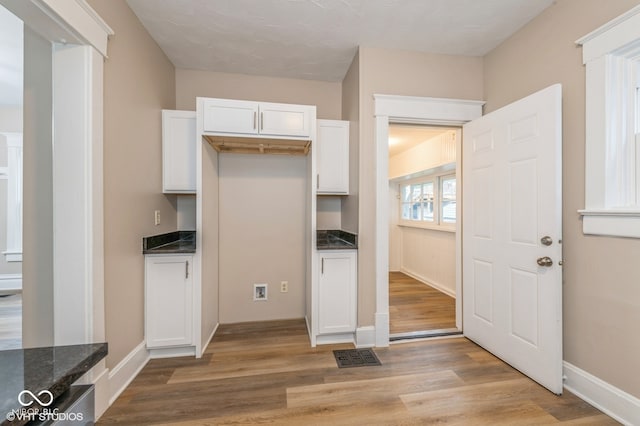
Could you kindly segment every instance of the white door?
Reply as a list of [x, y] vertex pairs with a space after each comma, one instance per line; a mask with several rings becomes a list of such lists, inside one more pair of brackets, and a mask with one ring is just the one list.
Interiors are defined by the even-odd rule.
[[561, 85], [554, 85], [466, 124], [463, 130], [463, 329], [467, 337], [557, 394], [562, 393], [562, 271], [561, 186], [561, 132]]

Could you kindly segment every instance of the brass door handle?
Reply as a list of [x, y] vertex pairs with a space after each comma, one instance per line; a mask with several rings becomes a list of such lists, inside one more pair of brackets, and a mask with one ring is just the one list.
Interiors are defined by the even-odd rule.
[[551, 267], [553, 264], [553, 262], [551, 258], [547, 256], [536, 259], [539, 266], [547, 267]]

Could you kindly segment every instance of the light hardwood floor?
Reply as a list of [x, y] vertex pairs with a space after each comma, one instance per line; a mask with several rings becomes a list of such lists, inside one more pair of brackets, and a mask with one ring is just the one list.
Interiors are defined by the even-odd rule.
[[15, 294], [0, 298], [0, 350], [17, 349], [22, 347], [22, 294]]
[[249, 425], [254, 424], [293, 425], [534, 425], [554, 424], [575, 425], [608, 425], [617, 423], [568, 392], [560, 397], [552, 394], [463, 337], [397, 344], [375, 350], [383, 365], [379, 366], [338, 369], [331, 350], [345, 348], [349, 345], [309, 346], [304, 320], [222, 325], [201, 359], [183, 358], [152, 360], [102, 417], [99, 424]]
[[389, 299], [390, 333], [394, 334], [430, 330], [450, 329], [455, 328], [455, 299], [401, 272], [389, 272]]

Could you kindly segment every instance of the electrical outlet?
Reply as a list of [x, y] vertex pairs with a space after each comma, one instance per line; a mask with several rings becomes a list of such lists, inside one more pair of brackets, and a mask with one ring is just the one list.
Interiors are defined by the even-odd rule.
[[280, 290], [281, 293], [285, 293], [288, 292], [288, 281], [281, 281], [281, 285]]
[[254, 284], [253, 296], [253, 300], [256, 301], [266, 301], [268, 297], [268, 284], [264, 283], [259, 283], [261, 284]]
[[161, 221], [161, 219], [160, 210], [155, 210], [154, 215], [154, 222], [156, 226], [160, 225]]

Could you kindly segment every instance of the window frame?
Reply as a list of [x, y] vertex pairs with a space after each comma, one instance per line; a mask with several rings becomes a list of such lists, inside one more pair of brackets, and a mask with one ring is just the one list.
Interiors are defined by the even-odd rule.
[[583, 233], [588, 234], [640, 238], [640, 139], [638, 135], [640, 123], [640, 102], [637, 95], [640, 84], [640, 5], [630, 10], [575, 42], [583, 47], [583, 62], [586, 66], [585, 163], [585, 208], [578, 211], [583, 219]]
[[[442, 217], [442, 203], [443, 199], [442, 194], [442, 182], [446, 179], [452, 179], [456, 180], [456, 205], [458, 201], [457, 180], [455, 168], [453, 171], [448, 171], [440, 173], [434, 173], [419, 177], [398, 182], [399, 200], [398, 206], [399, 212], [398, 226], [452, 232], [456, 232], [457, 216], [455, 221], [451, 222], [443, 222]], [[407, 204], [411, 205], [415, 203], [414, 201], [405, 202], [403, 198], [403, 188], [418, 185], [423, 186], [423, 184], [433, 183], [433, 221], [424, 220], [422, 210], [420, 214], [422, 218], [418, 220], [412, 219], [405, 219], [403, 216], [403, 206]]]

